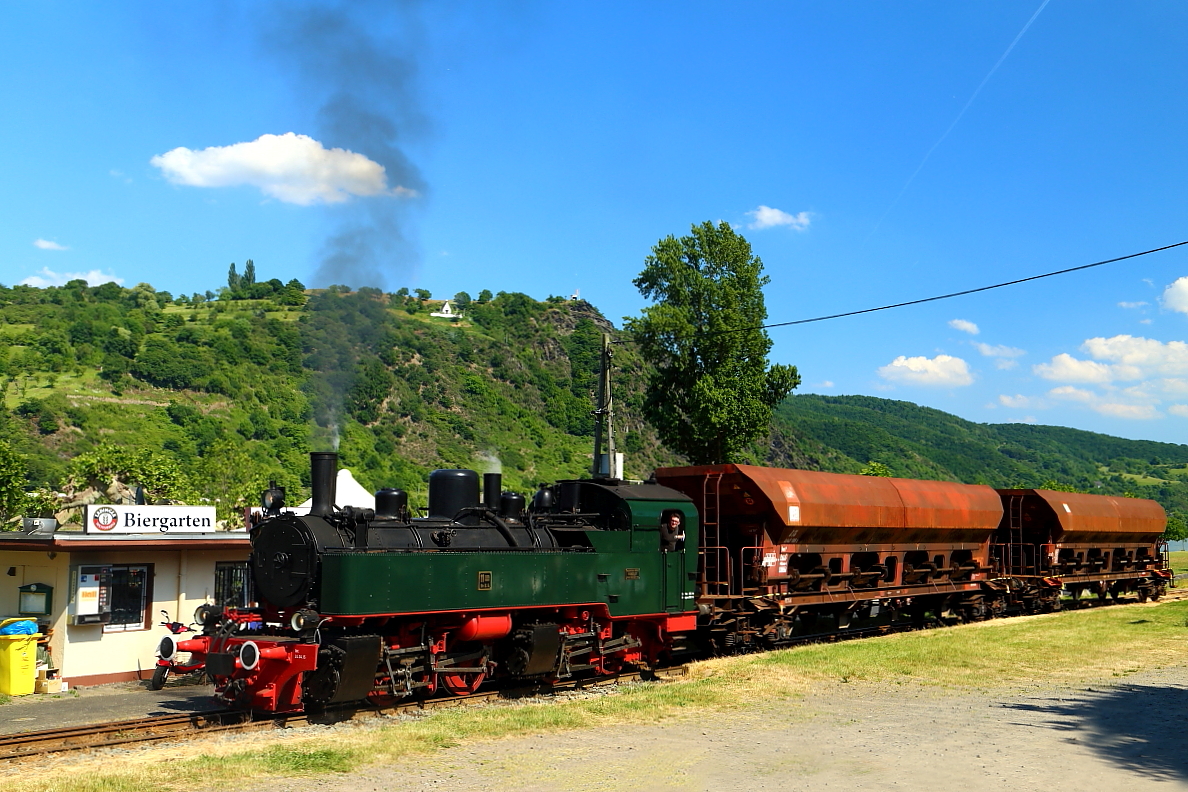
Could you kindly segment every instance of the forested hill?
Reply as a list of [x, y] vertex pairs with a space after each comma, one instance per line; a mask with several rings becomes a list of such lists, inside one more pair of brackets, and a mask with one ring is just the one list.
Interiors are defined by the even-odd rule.
[[882, 463], [896, 476], [951, 480], [1000, 486], [1040, 486], [1046, 483], [1106, 494], [1130, 494], [1157, 499], [1169, 509], [1188, 510], [1188, 445], [1124, 439], [1070, 428], [1020, 424], [977, 424], [940, 411], [906, 402], [863, 396], [800, 395], [791, 397], [777, 410], [775, 433], [782, 441], [781, 453], [805, 466], [840, 472], [858, 472], [872, 461]]
[[[422, 502], [427, 473], [435, 467], [471, 466], [486, 470], [502, 465], [506, 485], [529, 493], [538, 482], [583, 475], [592, 463], [592, 398], [602, 334], [614, 328], [588, 303], [553, 298], [540, 302], [521, 294], [489, 294], [467, 304], [462, 319], [429, 316], [443, 304], [425, 292], [385, 294], [376, 289], [304, 291], [300, 284], [275, 281], [177, 299], [144, 283], [130, 290], [111, 284], [91, 288], [79, 280], [58, 288], [0, 287], [0, 367], [4, 390], [0, 440], [14, 452], [27, 484], [65, 492], [68, 500], [117, 497], [129, 483], [143, 484], [151, 498], [214, 499], [225, 516], [254, 501], [270, 478], [290, 488], [298, 502], [308, 490], [307, 450], [338, 445], [342, 461], [366, 487], [399, 486]], [[616, 355], [618, 447], [628, 453], [627, 475], [644, 476], [655, 465], [674, 461], [639, 417], [641, 362], [630, 350], [620, 350]], [[0, 460], [0, 488], [14, 469]]]
[[[343, 462], [367, 488], [401, 486], [423, 505], [426, 474], [435, 467], [502, 468], [507, 486], [528, 494], [538, 482], [587, 475], [591, 462], [593, 397], [602, 334], [616, 331], [591, 304], [557, 298], [538, 301], [522, 294], [457, 295], [462, 317], [430, 317], [443, 303], [427, 294], [337, 287], [311, 293], [298, 282], [230, 280], [221, 293], [176, 297], [147, 285], [88, 287], [83, 281], [46, 289], [0, 286], [0, 519], [31, 508], [62, 513], [65, 504], [129, 497], [129, 485], [142, 484], [150, 499], [213, 500], [226, 518], [255, 500], [271, 478], [290, 489], [294, 503], [308, 496], [308, 450], [338, 446]], [[851, 473], [879, 461], [894, 475], [988, 483], [996, 486], [1058, 484], [1092, 491], [1153, 496], [1170, 508], [1188, 510], [1188, 447], [1129, 440], [1056, 427], [974, 424], [939, 411], [875, 397], [791, 396], [777, 411], [770, 440], [754, 448], [754, 462]], [[616, 433], [631, 477], [644, 478], [656, 465], [679, 463], [640, 416], [646, 368], [628, 343], [615, 350]], [[43, 490], [31, 505], [11, 496], [32, 487]]]

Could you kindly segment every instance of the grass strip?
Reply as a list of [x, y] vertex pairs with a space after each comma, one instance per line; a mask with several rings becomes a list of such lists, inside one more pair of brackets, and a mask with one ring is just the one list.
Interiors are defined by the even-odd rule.
[[757, 655], [713, 659], [692, 665], [687, 681], [628, 685], [615, 695], [537, 703], [512, 703], [487, 707], [450, 709], [369, 729], [341, 730], [318, 737], [248, 737], [245, 742], [195, 742], [204, 755], [190, 760], [162, 762], [164, 756], [177, 754], [176, 746], [137, 752], [125, 757], [103, 757], [101, 769], [88, 762], [56, 769], [41, 767], [34, 779], [12, 776], [7, 787], [14, 792], [158, 792], [168, 790], [239, 787], [247, 780], [342, 773], [472, 741], [623, 724], [649, 724], [693, 713], [716, 713], [797, 696], [822, 682], [909, 683], [961, 689], [986, 689], [1023, 684], [1071, 684], [1131, 674], [1145, 668], [1181, 664], [1188, 655], [1188, 601], [1141, 606], [1120, 606], [1004, 620], [862, 640], [800, 647]]
[[1168, 553], [1169, 559], [1169, 564], [1173, 572], [1177, 575], [1188, 573], [1188, 551], [1172, 551]]

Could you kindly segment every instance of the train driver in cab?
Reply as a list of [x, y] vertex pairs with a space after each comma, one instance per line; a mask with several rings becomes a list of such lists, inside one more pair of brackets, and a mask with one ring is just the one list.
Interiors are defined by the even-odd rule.
[[660, 533], [661, 549], [665, 552], [676, 552], [683, 551], [685, 544], [685, 533], [682, 513], [675, 511], [663, 513], [661, 518]]

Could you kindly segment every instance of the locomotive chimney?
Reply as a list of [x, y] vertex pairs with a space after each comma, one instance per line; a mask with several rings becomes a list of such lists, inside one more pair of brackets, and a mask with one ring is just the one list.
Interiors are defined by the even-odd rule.
[[487, 507], [493, 510], [498, 510], [500, 502], [501, 487], [501, 473], [485, 473], [483, 476], [483, 504]]
[[336, 489], [337, 461], [337, 454], [333, 452], [311, 452], [311, 466], [312, 504], [309, 512], [310, 516], [327, 517], [333, 514]]

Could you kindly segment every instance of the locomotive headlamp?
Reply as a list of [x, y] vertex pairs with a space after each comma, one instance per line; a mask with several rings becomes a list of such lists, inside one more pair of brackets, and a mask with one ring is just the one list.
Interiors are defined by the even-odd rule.
[[172, 635], [167, 635], [162, 638], [158, 648], [158, 653], [161, 659], [167, 661], [171, 661], [174, 657], [177, 651], [176, 641]]
[[204, 626], [210, 625], [217, 621], [219, 614], [219, 610], [213, 606], [208, 604], [203, 604], [197, 608], [194, 614], [194, 621]]
[[273, 516], [278, 515], [285, 505], [285, 488], [277, 486], [275, 480], [271, 480], [268, 489], [263, 492], [261, 498], [261, 506], [266, 515]]
[[309, 610], [300, 610], [292, 614], [290, 621], [290, 626], [294, 631], [299, 632], [316, 628], [321, 620], [320, 614], [315, 611]]
[[247, 641], [240, 646], [239, 653], [239, 658], [242, 668], [249, 671], [255, 669], [260, 660], [260, 650], [256, 643], [252, 641]]

